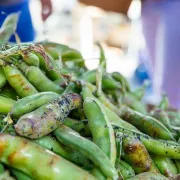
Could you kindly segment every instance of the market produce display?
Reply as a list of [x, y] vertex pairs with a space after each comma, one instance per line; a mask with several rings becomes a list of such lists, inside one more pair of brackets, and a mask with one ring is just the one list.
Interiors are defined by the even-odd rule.
[[133, 91], [126, 78], [118, 72], [108, 73], [106, 70], [106, 58], [103, 49], [99, 43], [100, 52], [99, 65], [97, 69], [90, 70], [86, 67], [85, 62], [80, 52], [65, 45], [45, 41], [37, 43], [2, 44], [0, 52], [0, 156], [0, 178], [8, 179], [27, 180], [56, 180], [60, 179], [69, 180], [99, 180], [111, 179], [116, 180], [121, 179], [142, 180], [165, 180], [169, 178], [178, 179], [180, 172], [180, 117], [179, 112], [169, 110], [167, 97], [164, 95], [159, 105], [150, 111], [142, 101], [147, 86], [147, 82], [141, 87]]

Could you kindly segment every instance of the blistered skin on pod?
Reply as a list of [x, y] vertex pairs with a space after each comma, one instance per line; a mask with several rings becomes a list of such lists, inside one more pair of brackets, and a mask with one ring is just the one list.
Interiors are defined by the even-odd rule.
[[66, 94], [59, 97], [44, 105], [32, 112], [24, 115], [20, 118], [15, 126], [16, 131], [19, 135], [32, 139], [38, 138], [50, 133], [63, 123], [65, 118], [67, 117], [71, 110], [76, 108], [80, 105], [81, 101], [81, 97], [77, 94], [69, 93], [71, 94]]

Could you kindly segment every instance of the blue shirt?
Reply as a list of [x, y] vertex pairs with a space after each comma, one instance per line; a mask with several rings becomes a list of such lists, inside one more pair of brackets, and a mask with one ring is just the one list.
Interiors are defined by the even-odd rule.
[[[16, 32], [19, 36], [22, 42], [26, 42], [33, 41], [35, 37], [35, 32], [33, 26], [31, 17], [29, 7], [29, 1], [27, 0], [21, 0], [21, 2], [15, 4], [7, 5], [0, 5], [0, 13], [1, 11], [0, 18], [0, 26], [1, 26], [6, 17], [11, 13], [16, 12], [20, 12], [20, 15], [18, 23]], [[13, 35], [10, 40], [11, 42], [15, 42], [15, 38], [14, 35]], [[1, 3], [2, 0], [0, 0]]]

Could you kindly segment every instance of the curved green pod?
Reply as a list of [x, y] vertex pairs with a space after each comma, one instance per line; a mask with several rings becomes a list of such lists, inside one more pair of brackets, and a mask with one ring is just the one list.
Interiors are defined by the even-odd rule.
[[15, 101], [9, 98], [3, 97], [5, 96], [0, 96], [0, 113], [5, 114], [9, 113], [12, 107], [15, 103]]
[[54, 133], [56, 137], [61, 143], [66, 145], [80, 152], [88, 158], [94, 163], [96, 167], [100, 169], [105, 176], [114, 179], [118, 179], [118, 175], [115, 168], [114, 167], [107, 156], [106, 155], [97, 145], [85, 138], [79, 135], [78, 133], [67, 127], [62, 125], [58, 129], [54, 131]]
[[25, 137], [32, 139], [40, 138], [41, 137], [50, 133], [57, 128], [63, 123], [65, 118], [67, 117], [71, 110], [77, 108], [81, 103], [81, 97], [77, 94], [69, 93], [71, 94], [66, 94], [59, 97], [42, 106], [35, 110], [29, 113], [24, 115], [19, 119], [15, 125], [15, 129], [18, 134]]
[[43, 180], [72, 179], [78, 179], [82, 180], [85, 179], [90, 180], [94, 180], [95, 178], [87, 172], [83, 170], [77, 166], [69, 162], [63, 158], [53, 153], [26, 139], [20, 137], [8, 135], [9, 134], [0, 134], [0, 142], [1, 152], [0, 161], [5, 164], [26, 174], [34, 179]]
[[18, 69], [14, 66], [7, 65], [3, 67], [5, 75], [11, 87], [13, 87], [17, 93], [20, 97], [24, 97], [34, 94], [38, 93], [38, 92], [34, 87]]
[[177, 173], [178, 175], [178, 171], [176, 166], [174, 162], [169, 158], [163, 156], [151, 155], [151, 157], [153, 161], [161, 173], [162, 174], [167, 177], [172, 177], [176, 175]]
[[129, 108], [125, 106], [122, 106], [120, 110], [121, 118], [122, 118], [126, 121], [130, 123], [136, 127], [143, 132], [147, 134], [152, 137], [159, 139], [168, 140], [174, 140], [173, 136], [172, 135], [168, 129], [161, 123], [154, 118], [153, 118], [149, 116], [144, 115]]
[[36, 109], [47, 103], [52, 100], [59, 97], [61, 95], [51, 92], [42, 92], [40, 93], [25, 97], [16, 101], [12, 108], [10, 113], [12, 116], [19, 117]]

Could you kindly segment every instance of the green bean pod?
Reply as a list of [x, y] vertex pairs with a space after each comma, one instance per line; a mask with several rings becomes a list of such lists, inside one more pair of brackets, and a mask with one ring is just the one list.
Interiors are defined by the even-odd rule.
[[135, 176], [135, 174], [134, 170], [129, 164], [124, 161], [120, 160], [119, 163], [116, 164], [116, 168], [120, 177], [124, 178], [122, 179], [127, 179]]
[[50, 136], [45, 136], [38, 139], [34, 140], [35, 143], [55, 153], [59, 155], [76, 164], [79, 166], [86, 167], [84, 168], [91, 169], [92, 167], [92, 163], [85, 157], [80, 153], [70, 148], [66, 147], [60, 143], [56, 141], [56, 139]]
[[23, 136], [27, 137], [31, 139], [35, 139], [43, 136], [48, 134], [54, 130], [64, 122], [64, 120], [68, 115], [71, 110], [76, 108], [80, 105], [81, 101], [81, 97], [77, 94], [67, 94], [59, 97], [42, 106], [35, 110], [29, 113], [24, 115], [19, 119], [15, 125], [16, 132], [20, 135]]
[[2, 67], [0, 67], [0, 88], [2, 88], [6, 83], [7, 82], [6, 77], [4, 73], [4, 71]]
[[9, 134], [0, 134], [0, 140], [1, 154], [0, 161], [5, 164], [26, 174], [34, 179], [42, 180], [49, 179], [47, 180], [66, 179], [95, 179], [94, 177], [87, 172], [83, 170], [59, 156], [45, 149], [26, 139], [20, 137], [8, 135]]
[[129, 180], [167, 180], [169, 179], [164, 176], [158, 173], [147, 172], [143, 172], [145, 173], [142, 173], [133, 177], [128, 179]]
[[104, 75], [102, 79], [102, 88], [105, 89], [112, 89], [110, 90], [114, 89], [113, 90], [117, 89], [121, 89], [122, 88], [120, 83], [115, 80], [108, 74], [104, 74]]
[[1, 89], [0, 94], [0, 95], [11, 99], [16, 100], [18, 99], [18, 96], [16, 92], [11, 86], [7, 84], [8, 85], [6, 85]]
[[151, 157], [153, 161], [161, 173], [162, 174], [167, 177], [171, 177], [177, 174], [178, 174], [177, 168], [173, 161], [169, 158], [161, 156], [153, 155], [151, 155]]
[[0, 113], [5, 114], [9, 113], [11, 109], [15, 102], [15, 101], [9, 98], [8, 98], [1, 96], [0, 97]]
[[123, 157], [126, 161], [127, 162], [131, 165], [136, 173], [137, 174], [139, 174], [145, 172], [159, 172], [155, 165], [154, 164], [148, 152], [142, 142], [138, 139], [134, 137], [126, 136], [126, 134], [123, 138], [122, 147], [125, 154]]
[[58, 94], [51, 92], [43, 92], [36, 94], [22, 98], [15, 102], [15, 103], [11, 109], [11, 115], [15, 117], [19, 117], [36, 109], [47, 103], [52, 100], [59, 97], [59, 94]]
[[[121, 127], [123, 127], [127, 129], [132, 130], [139, 132], [139, 130], [136, 130], [138, 129], [129, 123], [123, 120], [112, 110], [105, 106], [105, 105], [103, 102], [104, 108], [104, 109], [108, 118], [111, 123], [113, 123], [117, 124]], [[92, 93], [94, 86], [89, 87], [87, 83], [86, 86], [85, 84], [82, 88], [82, 95], [84, 100], [87, 98], [85, 97], [90, 97], [95, 98]]]
[[126, 79], [121, 73], [117, 72], [113, 72], [112, 75], [112, 76], [116, 81], [120, 82], [122, 87], [123, 87], [125, 93], [126, 91], [129, 92], [130, 92], [130, 86], [127, 80]]
[[114, 179], [118, 179], [118, 175], [115, 168], [114, 167], [106, 155], [97, 145], [92, 142], [81, 136], [76, 132], [67, 127], [66, 127], [62, 125], [58, 129], [54, 131], [54, 133], [56, 137], [61, 143], [66, 145], [80, 152], [88, 158], [94, 163], [96, 167], [100, 169], [105, 176]]
[[90, 137], [92, 135], [88, 124], [88, 120], [78, 120], [72, 119], [68, 117], [67, 117], [64, 122], [64, 126], [65, 125], [69, 127], [83, 136], [88, 137]]
[[153, 117], [160, 121], [169, 131], [172, 131], [171, 124], [170, 126], [170, 121], [168, 115], [164, 110], [160, 109], [157, 109], [153, 110]]
[[24, 76], [16, 67], [8, 65], [7, 65], [3, 67], [5, 75], [11, 87], [13, 87], [17, 93], [20, 97], [24, 97], [34, 94], [38, 93], [37, 91], [31, 83], [30, 85], [30, 83]]
[[18, 65], [21, 70], [25, 75], [26, 77], [29, 81], [31, 83], [35, 86], [38, 91], [42, 92], [46, 91], [50, 91], [60, 94], [62, 94], [63, 90], [60, 86], [57, 85], [52, 81], [46, 77], [38, 67], [33, 66], [29, 66], [23, 62]]
[[143, 114], [146, 114], [146, 109], [145, 105], [140, 102], [132, 93], [125, 93], [125, 94], [122, 98], [122, 104], [124, 104], [133, 109]]
[[154, 118], [153, 118], [149, 116], [144, 115], [129, 108], [125, 106], [122, 106], [121, 109], [121, 117], [128, 122], [132, 124], [140, 130], [145, 133], [151, 136], [152, 137], [167, 140], [174, 140], [173, 136], [172, 135], [166, 127]]
[[146, 89], [150, 84], [151, 83], [147, 80], [145, 80], [142, 86], [134, 90], [132, 93], [139, 101], [144, 97]]
[[[144, 145], [148, 151], [148, 152], [153, 154], [167, 157], [175, 159], [180, 159], [180, 146], [179, 144], [175, 142], [162, 140], [158, 140], [154, 139], [149, 136], [145, 134], [140, 133], [120, 127], [118, 125], [114, 124], [112, 124], [113, 128], [115, 132], [119, 132], [125, 134], [135, 137], [137, 137]], [[117, 136], [116, 138], [118, 138]]]
[[24, 173], [15, 169], [11, 169], [12, 173], [16, 178], [18, 180], [32, 180], [34, 179], [30, 177]]
[[87, 71], [79, 78], [90, 83], [95, 83], [96, 81], [96, 69], [88, 71]]
[[31, 52], [28, 52], [23, 54], [22, 52], [23, 59], [28, 65], [35, 66], [39, 67], [39, 59], [37, 55], [35, 53]]
[[115, 164], [116, 156], [116, 152], [115, 139], [113, 129], [105, 112], [103, 108], [99, 102], [94, 98], [89, 98], [87, 97], [84, 102], [83, 105], [84, 111], [86, 116], [88, 120], [89, 126], [92, 133], [93, 141], [96, 144], [102, 149], [109, 158], [111, 160], [112, 164]]

